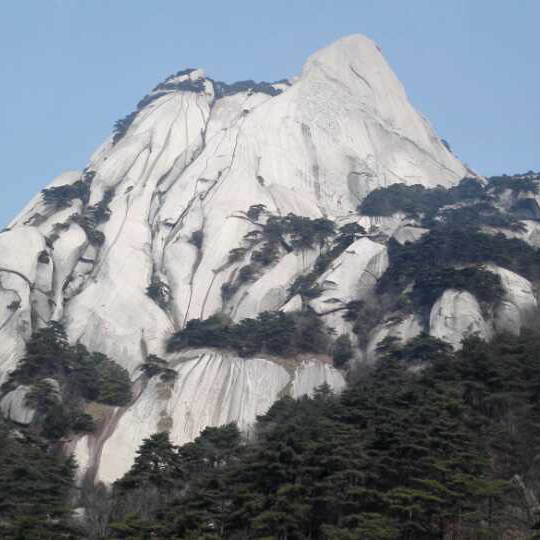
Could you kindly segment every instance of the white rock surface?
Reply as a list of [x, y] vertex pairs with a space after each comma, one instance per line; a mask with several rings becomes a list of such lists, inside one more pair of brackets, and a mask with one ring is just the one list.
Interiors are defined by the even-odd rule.
[[395, 318], [386, 321], [374, 329], [369, 340], [366, 350], [366, 359], [371, 362], [375, 360], [377, 355], [376, 350], [380, 343], [387, 337], [396, 337], [404, 344], [411, 339], [419, 335], [423, 329], [422, 321], [414, 314], [406, 317], [395, 320]]
[[386, 252], [386, 247], [367, 238], [361, 238], [352, 244], [333, 262], [328, 270], [316, 281], [323, 291], [321, 295], [310, 302], [311, 307], [318, 313], [324, 315], [324, 319], [327, 325], [335, 329], [337, 334], [350, 333], [350, 323], [343, 320], [343, 309], [349, 301], [363, 299], [372, 289], [378, 277], [383, 273], [378, 268], [374, 276], [371, 272], [369, 265], [379, 267], [377, 263], [381, 254]]
[[114, 425], [107, 423], [108, 434], [104, 441], [101, 433], [81, 438], [75, 448], [75, 455], [82, 471], [95, 466], [96, 456], [102, 453], [96, 479], [108, 483], [114, 481], [128, 470], [143, 439], [160, 430], [167, 429], [175, 443], [182, 444], [192, 440], [207, 426], [215, 426], [235, 421], [242, 430], [249, 430], [257, 415], [264, 414], [276, 399], [286, 394], [296, 397], [309, 393], [325, 381], [337, 392], [346, 385], [342, 374], [331, 366], [316, 359], [305, 360], [296, 367], [293, 361], [257, 358], [240, 358], [229, 353], [210, 350], [196, 350], [183, 352], [175, 361], [178, 378], [174, 385], [161, 382], [157, 376], [153, 378], [133, 405], [120, 415]]
[[26, 340], [30, 337], [32, 329], [32, 322], [30, 296], [30, 286], [27, 280], [20, 276], [11, 272], [0, 272], [0, 385], [4, 382], [8, 375], [15, 367], [18, 361], [24, 354]]
[[5, 418], [7, 418], [21, 424], [27, 425], [31, 423], [35, 415], [35, 410], [29, 407], [24, 403], [27, 395], [30, 390], [30, 387], [22, 385], [6, 394], [0, 401], [0, 410]]
[[512, 231], [508, 229], [502, 229], [484, 226], [483, 231], [489, 234], [502, 234], [508, 238], [517, 238], [522, 240], [534, 247], [539, 248], [540, 246], [540, 222], [531, 220], [524, 220], [520, 222], [525, 226], [525, 231]]
[[259, 280], [246, 290], [242, 292], [239, 299], [237, 294], [232, 313], [235, 320], [251, 317], [258, 312], [277, 310], [283, 306], [288, 296], [288, 289], [296, 277], [308, 272], [319, 253], [315, 250], [302, 250], [302, 251], [288, 253], [274, 266], [264, 273]]
[[538, 307], [532, 284], [526, 279], [513, 272], [495, 265], [486, 265], [486, 269], [499, 275], [505, 294], [500, 304], [495, 311], [493, 319], [495, 331], [500, 332], [507, 331], [515, 334], [519, 334], [522, 328], [534, 326], [538, 313]]
[[468, 335], [476, 334], [483, 339], [489, 339], [492, 335], [491, 325], [485, 321], [476, 298], [468, 292], [447, 289], [432, 307], [430, 315], [430, 335], [447, 342], [455, 349], [460, 349], [462, 339]]
[[306, 395], [312, 395], [314, 389], [326, 382], [337, 394], [345, 387], [345, 381], [342, 374], [329, 363], [312, 359], [308, 359], [303, 361], [296, 369], [290, 393], [291, 397], [296, 398]]
[[[66, 320], [70, 337], [118, 358], [131, 369], [140, 362], [143, 348], [158, 352], [163, 335], [194, 317], [206, 317], [223, 307], [220, 289], [232, 270], [223, 268], [230, 250], [240, 245], [251, 224], [233, 217], [253, 204], [265, 204], [270, 211], [284, 215], [289, 212], [312, 217], [348, 215], [371, 189], [397, 182], [452, 185], [465, 175], [465, 167], [445, 148], [424, 119], [410, 106], [404, 91], [375, 44], [364, 36], [354, 35], [342, 39], [309, 57], [297, 82], [275, 97], [259, 92], [242, 92], [216, 100], [212, 84], [201, 69], [180, 77], [203, 83], [202, 92], [174, 90], [156, 99], [139, 112], [124, 137], [114, 145], [108, 140], [93, 156], [86, 170], [96, 172], [91, 188], [89, 205], [97, 204], [107, 190], [114, 188], [110, 219], [98, 227], [106, 237], [93, 266], [76, 263], [85, 240], [74, 224], [60, 236], [54, 249], [54, 317]], [[288, 284], [310, 261], [299, 263], [295, 254], [264, 274], [257, 283], [244, 286], [228, 309], [237, 318], [282, 306]], [[34, 253], [43, 249], [43, 239], [37, 229], [21, 225], [37, 212], [47, 216], [47, 223], [66, 221], [68, 213], [80, 210], [80, 201], [73, 201], [72, 207], [51, 216], [38, 196], [12, 225], [16, 228], [3, 236], [10, 245], [25, 246], [25, 257], [10, 253], [2, 265], [19, 258], [20, 272], [33, 282], [34, 262], [28, 255], [29, 242]], [[144, 294], [154, 273], [171, 288], [172, 306], [167, 314]], [[371, 225], [384, 221], [385, 234], [400, 225], [403, 215], [383, 219], [367, 218]], [[70, 184], [82, 178], [78, 172], [69, 172], [55, 180], [51, 185]], [[188, 240], [195, 230], [205, 235], [201, 249], [196, 249]], [[42, 298], [37, 305], [41, 320], [49, 317]], [[71, 275], [73, 281], [63, 290], [65, 279]]]
[[[343, 38], [311, 56], [292, 86], [281, 85], [282, 93], [274, 97], [258, 91], [245, 91], [217, 99], [213, 84], [201, 69], [168, 81], [200, 84], [198, 91], [172, 90], [141, 108], [126, 133], [115, 145], [111, 137], [94, 153], [85, 171], [95, 173], [86, 207], [77, 199], [60, 212], [46, 206], [39, 194], [0, 236], [0, 382], [17, 362], [33, 329], [51, 318], [64, 322], [70, 340], [110, 355], [133, 374], [147, 353], [163, 354], [164, 339], [192, 318], [204, 318], [224, 309], [236, 319], [255, 316], [262, 310], [297, 307], [298, 297], [285, 305], [289, 283], [312, 266], [317, 250], [286, 254], [253, 283], [244, 284], [229, 302], [223, 303], [221, 288], [240, 267], [226, 264], [230, 251], [243, 245], [244, 235], [256, 227], [238, 216], [252, 205], [262, 204], [274, 215], [296, 214], [313, 218], [327, 217], [338, 222], [351, 219], [357, 206], [370, 190], [397, 182], [435, 186], [456, 184], [468, 171], [444, 146], [424, 119], [410, 106], [403, 88], [373, 42], [360, 35]], [[245, 427], [288, 386], [299, 392], [324, 379], [339, 387], [339, 375], [326, 365], [308, 364], [299, 369], [294, 383], [286, 368], [264, 359], [241, 360], [210, 353], [178, 365], [181, 376], [169, 399], [160, 399], [154, 380], [130, 409], [111, 413], [100, 439], [76, 446], [80, 463], [90, 463], [103, 449], [99, 478], [112, 479], [128, 468], [138, 444], [165, 418], [172, 418], [172, 433], [178, 442], [191, 440], [204, 425], [236, 419]], [[389, 263], [385, 247], [365, 238], [352, 246], [323, 278], [328, 290], [314, 304], [320, 312], [333, 297], [341, 303], [367, 295]], [[83, 223], [84, 229], [70, 220], [71, 214], [91, 215], [91, 208], [112, 193], [109, 219], [97, 224]], [[385, 218], [360, 218], [374, 234], [392, 235], [404, 222], [403, 214]], [[159, 279], [171, 298], [167, 306], [160, 306], [145, 293], [154, 279]], [[69, 172], [54, 180], [49, 187], [75, 183], [83, 173]], [[326, 313], [327, 323], [346, 331], [340, 314]], [[93, 227], [105, 240], [88, 245]], [[196, 231], [202, 240], [200, 247], [191, 242]], [[46, 251], [51, 261], [37, 262]]]
[[7, 272], [11, 272], [22, 277], [32, 284], [36, 281], [38, 265], [38, 257], [39, 253], [45, 250], [45, 241], [43, 236], [37, 228], [28, 226], [22, 226], [0, 233], [0, 271]]
[[408, 222], [408, 221], [404, 213], [398, 212], [390, 216], [361, 216], [357, 223], [363, 227], [368, 234], [373, 235], [378, 235], [380, 234], [388, 236], [392, 236], [400, 227]]
[[[45, 217], [52, 215], [52, 211], [44, 203], [44, 202], [40, 192], [34, 196], [13, 221], [9, 224], [8, 228], [19, 227], [29, 223], [37, 213]], [[72, 184], [81, 179], [81, 171], [66, 171], [58, 176], [45, 187], [47, 188], [56, 187], [67, 184]], [[71, 208], [67, 208], [71, 215], [74, 210]], [[58, 212], [56, 216], [58, 219]]]
[[407, 242], [413, 243], [420, 239], [423, 235], [430, 230], [425, 228], [414, 226], [415, 225], [404, 224], [396, 229], [393, 234], [393, 238], [398, 242], [403, 245]]

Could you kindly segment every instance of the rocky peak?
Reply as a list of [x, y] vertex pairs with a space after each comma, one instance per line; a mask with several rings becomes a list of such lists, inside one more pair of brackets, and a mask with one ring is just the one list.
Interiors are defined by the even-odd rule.
[[[376, 45], [361, 35], [344, 38], [312, 55], [294, 82], [258, 83], [249, 80], [231, 84], [213, 81], [200, 69], [183, 70], [167, 78], [140, 101], [135, 111], [115, 124], [113, 135], [93, 154], [84, 172], [62, 174], [31, 202], [0, 237], [0, 297], [2, 304], [0, 327], [0, 380], [16, 366], [33, 331], [53, 320], [63, 323], [70, 341], [105, 354], [126, 368], [137, 385], [135, 401], [127, 410], [107, 411], [97, 434], [76, 444], [78, 461], [95, 472], [100, 455], [118, 457], [104, 465], [103, 479], [110, 481], [127, 470], [131, 456], [143, 438], [165, 426], [180, 442], [191, 439], [205, 426], [235, 420], [244, 428], [276, 398], [285, 393], [297, 396], [326, 381], [338, 389], [344, 385], [343, 374], [313, 353], [309, 359], [239, 358], [225, 351], [196, 351], [167, 356], [165, 341], [193, 319], [206, 319], [219, 312], [236, 322], [267, 312], [310, 310], [341, 333], [350, 333], [352, 327], [339, 315], [348, 302], [366, 300], [389, 264], [385, 240], [405, 225], [415, 228], [398, 214], [388, 217], [358, 216], [356, 208], [372, 190], [396, 183], [451, 187], [468, 172], [409, 103], [405, 92]], [[139, 368], [149, 355], [166, 356], [180, 376], [170, 389], [156, 384], [143, 385]], [[313, 291], [326, 291], [313, 300]], [[195, 403], [204, 395], [205, 404]]]

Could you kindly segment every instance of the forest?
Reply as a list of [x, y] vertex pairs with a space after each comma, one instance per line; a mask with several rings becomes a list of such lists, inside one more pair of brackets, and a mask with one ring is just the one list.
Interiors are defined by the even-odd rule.
[[[424, 332], [405, 343], [391, 336], [378, 343], [377, 362], [349, 368], [347, 389], [336, 395], [327, 384], [298, 399], [283, 397], [257, 419], [252, 434], [241, 433], [235, 423], [204, 429], [194, 441], [179, 447], [163, 430], [143, 440], [131, 469], [111, 486], [95, 484], [90, 476], [76, 480], [77, 462], [64, 452], [67, 443], [95, 429], [91, 406], [126, 407], [135, 399], [129, 373], [110, 357], [69, 342], [64, 327], [55, 321], [35, 331], [26, 344], [26, 352], [0, 389], [0, 397], [18, 388], [25, 388], [24, 405], [35, 412], [27, 427], [0, 417], [0, 538], [8, 540], [84, 539], [89, 540], [511, 540], [540, 539], [540, 474], [540, 334], [536, 319], [520, 335], [498, 334], [489, 343], [472, 334], [465, 337], [459, 351]], [[340, 312], [352, 325], [353, 335], [335, 336], [306, 301], [321, 293], [318, 279], [357, 238], [371, 234], [354, 222], [339, 226], [331, 220], [272, 215], [262, 204], [250, 207], [241, 217], [255, 226], [242, 245], [230, 251], [228, 264], [251, 261], [221, 290], [225, 303], [242, 281], [249, 281], [276, 262], [284, 252], [318, 248], [319, 254], [310, 270], [292, 283], [288, 292], [302, 297], [302, 308], [294, 312], [268, 311], [237, 321], [223, 313], [191, 321], [166, 338], [167, 353], [202, 347], [229, 349], [248, 362], [251, 355], [262, 354], [293, 358], [302, 353], [323, 353], [332, 357], [335, 368], [344, 369], [385, 314], [425, 314], [448, 287], [471, 292], [486, 313], [499, 303], [505, 294], [499, 275], [489, 270], [488, 262], [516, 272], [537, 285], [540, 281], [540, 250], [500, 230], [521, 233], [526, 205], [512, 202], [505, 208], [496, 199], [501, 193], [536, 194], [539, 176], [490, 178], [485, 185], [471, 178], [450, 189], [395, 185], [373, 191], [358, 208], [361, 215], [386, 216], [401, 212], [428, 229], [415, 243], [376, 238], [388, 247], [388, 265], [369, 299], [350, 301]], [[166, 359], [149, 353], [136, 372], [144, 384], [154, 376], [175, 385], [178, 375]], [[75, 199], [87, 200], [86, 181], [44, 191], [45, 204], [67, 209]], [[108, 220], [111, 193], [105, 193], [102, 201], [88, 209], [83, 226], [90, 240], [98, 223]], [[166, 307], [169, 292], [155, 279], [145, 292]], [[202, 235], [191, 240], [196, 247], [205, 241]]]
[[[390, 339], [381, 344], [381, 361], [358, 375], [339, 397], [326, 386], [319, 387], [311, 397], [280, 399], [257, 421], [255, 436], [246, 441], [234, 424], [205, 429], [195, 441], [178, 448], [165, 431], [143, 441], [132, 469], [109, 490], [101, 485], [74, 486], [74, 461], [48, 451], [42, 434], [22, 433], [4, 422], [0, 427], [0, 531], [5, 539], [71, 538], [144, 540], [149, 539], [342, 539], [397, 540], [534, 538], [535, 510], [525, 485], [538, 485], [537, 465], [540, 449], [540, 335], [528, 332], [520, 336], [500, 335], [489, 344], [473, 336], [465, 339], [462, 350], [454, 354], [446, 344], [423, 333], [403, 346]], [[83, 523], [71, 517], [75, 500], [86, 505], [87, 518]]]

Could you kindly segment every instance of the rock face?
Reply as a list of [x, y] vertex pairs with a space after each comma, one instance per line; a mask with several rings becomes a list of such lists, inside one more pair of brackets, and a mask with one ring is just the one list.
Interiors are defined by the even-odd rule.
[[30, 389], [28, 386], [21, 385], [8, 393], [0, 400], [0, 410], [4, 417], [21, 424], [26, 425], [31, 423], [35, 415], [35, 410], [27, 406], [25, 402], [26, 397]]
[[536, 313], [538, 307], [532, 284], [528, 280], [509, 270], [492, 265], [486, 265], [487, 269], [499, 275], [504, 289], [505, 293], [494, 315], [494, 327], [496, 331], [506, 331], [518, 334], [523, 328], [530, 327], [534, 322]]
[[398, 338], [403, 344], [420, 334], [423, 329], [422, 323], [418, 316], [414, 315], [409, 316], [395, 320], [391, 319], [384, 322], [374, 330], [373, 334], [370, 339], [366, 349], [366, 356], [369, 362], [376, 359], [376, 350], [380, 343], [387, 337], [393, 337]]
[[[262, 205], [270, 215], [327, 218], [339, 223], [352, 220], [358, 203], [373, 189], [396, 183], [453, 186], [468, 172], [446, 148], [426, 121], [411, 106], [402, 87], [373, 41], [357, 34], [342, 39], [311, 56], [294, 82], [226, 85], [209, 79], [203, 70], [186, 70], [168, 78], [140, 102], [136, 112], [119, 123], [116, 133], [97, 150], [82, 173], [64, 173], [35, 198], [0, 236], [0, 383], [15, 366], [32, 331], [51, 320], [62, 321], [71, 340], [109, 355], [138, 379], [137, 369], [148, 353], [165, 356], [164, 339], [191, 320], [223, 311], [237, 321], [265, 310], [295, 310], [303, 305], [300, 296], [290, 297], [289, 289], [295, 279], [311, 270], [320, 253], [317, 247], [291, 250], [280, 247], [277, 260], [249, 281], [240, 284], [232, 295], [224, 297], [221, 288], [237, 279], [248, 255], [231, 260], [230, 251], [245, 246], [246, 236], [258, 229], [246, 213], [253, 205]], [[111, 482], [127, 469], [141, 440], [158, 429], [169, 429], [175, 442], [191, 441], [204, 426], [235, 420], [244, 429], [281, 394], [301, 395], [324, 381], [340, 390], [344, 376], [318, 359], [308, 359], [291, 366], [288, 360], [256, 358], [246, 360], [215, 351], [171, 359], [180, 378], [171, 389], [152, 379], [129, 409], [103, 412], [99, 435], [83, 439], [76, 445], [77, 460], [99, 478]], [[359, 237], [321, 274], [315, 278], [323, 293], [310, 306], [341, 334], [352, 332], [339, 313], [352, 300], [365, 299], [388, 264], [387, 249], [376, 235], [395, 235], [399, 242], [417, 239], [424, 231], [404, 223], [403, 215], [386, 218], [363, 217], [358, 221], [369, 237]], [[489, 333], [475, 299], [451, 290], [433, 308], [431, 326], [433, 334], [456, 343], [463, 325]], [[510, 306], [500, 318], [516, 318]], [[399, 334], [408, 335], [417, 331], [415, 324]], [[508, 296], [511, 307], [523, 300]]]
[[372, 291], [375, 284], [386, 268], [387, 264], [386, 249], [384, 245], [374, 242], [368, 238], [361, 238], [350, 246], [334, 261], [329, 269], [319, 278], [318, 283], [323, 292], [320, 296], [310, 302], [311, 307], [324, 318], [325, 322], [339, 334], [350, 332], [350, 326], [342, 317], [342, 310], [347, 303], [352, 300], [362, 300]]
[[429, 324], [430, 334], [449, 343], [456, 349], [460, 348], [462, 339], [469, 334], [476, 334], [483, 339], [491, 338], [492, 330], [488, 322], [484, 319], [478, 302], [475, 297], [468, 292], [449, 289], [448, 288], [432, 307]]
[[[223, 93], [200, 69], [173, 78], [149, 95], [122, 138], [106, 142], [92, 157], [87, 168], [93, 175], [86, 208], [96, 206], [109, 194], [110, 220], [96, 226], [105, 239], [91, 254], [78, 226], [71, 222], [66, 230], [61, 227], [73, 213], [84, 212], [77, 198], [69, 208], [56, 211], [37, 197], [0, 238], [9, 246], [24, 245], [23, 268], [14, 268], [8, 260], [2, 264], [34, 284], [38, 257], [44, 249], [51, 253], [50, 274], [38, 273], [55, 305], [54, 318], [66, 320], [70, 337], [113, 356], [132, 371], [139, 362], [142, 349], [162, 354], [163, 337], [192, 318], [206, 317], [219, 310], [251, 316], [266, 305], [276, 308], [284, 301], [282, 271], [255, 284], [256, 298], [247, 302], [240, 291], [229, 305], [222, 302], [221, 287], [238, 268], [226, 264], [229, 251], [239, 246], [252, 225], [237, 216], [255, 204], [264, 204], [273, 213], [284, 215], [290, 212], [311, 217], [347, 215], [370, 190], [396, 182], [451, 185], [465, 175], [465, 168], [441, 143], [424, 119], [408, 103], [405, 92], [374, 43], [359, 35], [342, 39], [310, 57], [295, 84], [270, 86], [273, 91], [243, 90]], [[158, 278], [169, 287], [173, 305], [166, 312], [144, 294], [153, 277]], [[56, 180], [51, 186], [72, 184], [81, 178], [71, 172]], [[44, 238], [55, 233], [60, 237], [46, 250]], [[299, 264], [283, 264], [293, 279]], [[199, 246], [192, 242], [193, 233], [199, 233]], [[45, 309], [35, 310], [43, 317]]]
[[185, 351], [172, 362], [179, 377], [175, 383], [162, 382], [158, 377], [153, 377], [132, 405], [125, 411], [111, 411], [97, 432], [80, 440], [75, 447], [75, 453], [81, 472], [92, 470], [96, 479], [108, 483], [114, 481], [128, 470], [143, 439], [158, 431], [168, 429], [172, 439], [181, 444], [191, 441], [207, 426], [216, 426], [235, 421], [243, 431], [248, 431], [256, 416], [264, 413], [277, 398], [286, 395], [297, 397], [309, 393], [318, 386], [326, 382], [337, 391], [344, 387], [345, 381], [342, 374], [330, 365], [316, 358], [305, 359], [297, 362], [266, 358], [240, 358], [228, 353], [211, 350]]

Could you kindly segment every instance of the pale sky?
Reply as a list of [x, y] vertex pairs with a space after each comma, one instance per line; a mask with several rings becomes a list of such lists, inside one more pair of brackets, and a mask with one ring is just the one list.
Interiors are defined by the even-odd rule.
[[0, 146], [1, 168], [0, 227], [6, 224], [36, 192], [65, 170], [82, 169], [95, 148], [109, 135], [114, 121], [132, 111], [140, 98], [168, 75], [186, 67], [203, 67], [212, 78], [229, 82], [246, 79], [273, 81], [299, 73], [303, 62], [314, 51], [349, 33], [364, 33], [376, 41], [404, 85], [411, 100], [464, 162], [483, 175], [540, 170], [540, 0], [455, 0], [441, 3], [430, 0], [274, 0], [267, 2], [241, 0], [193, 2], [175, 0], [3, 0], [0, 18]]

